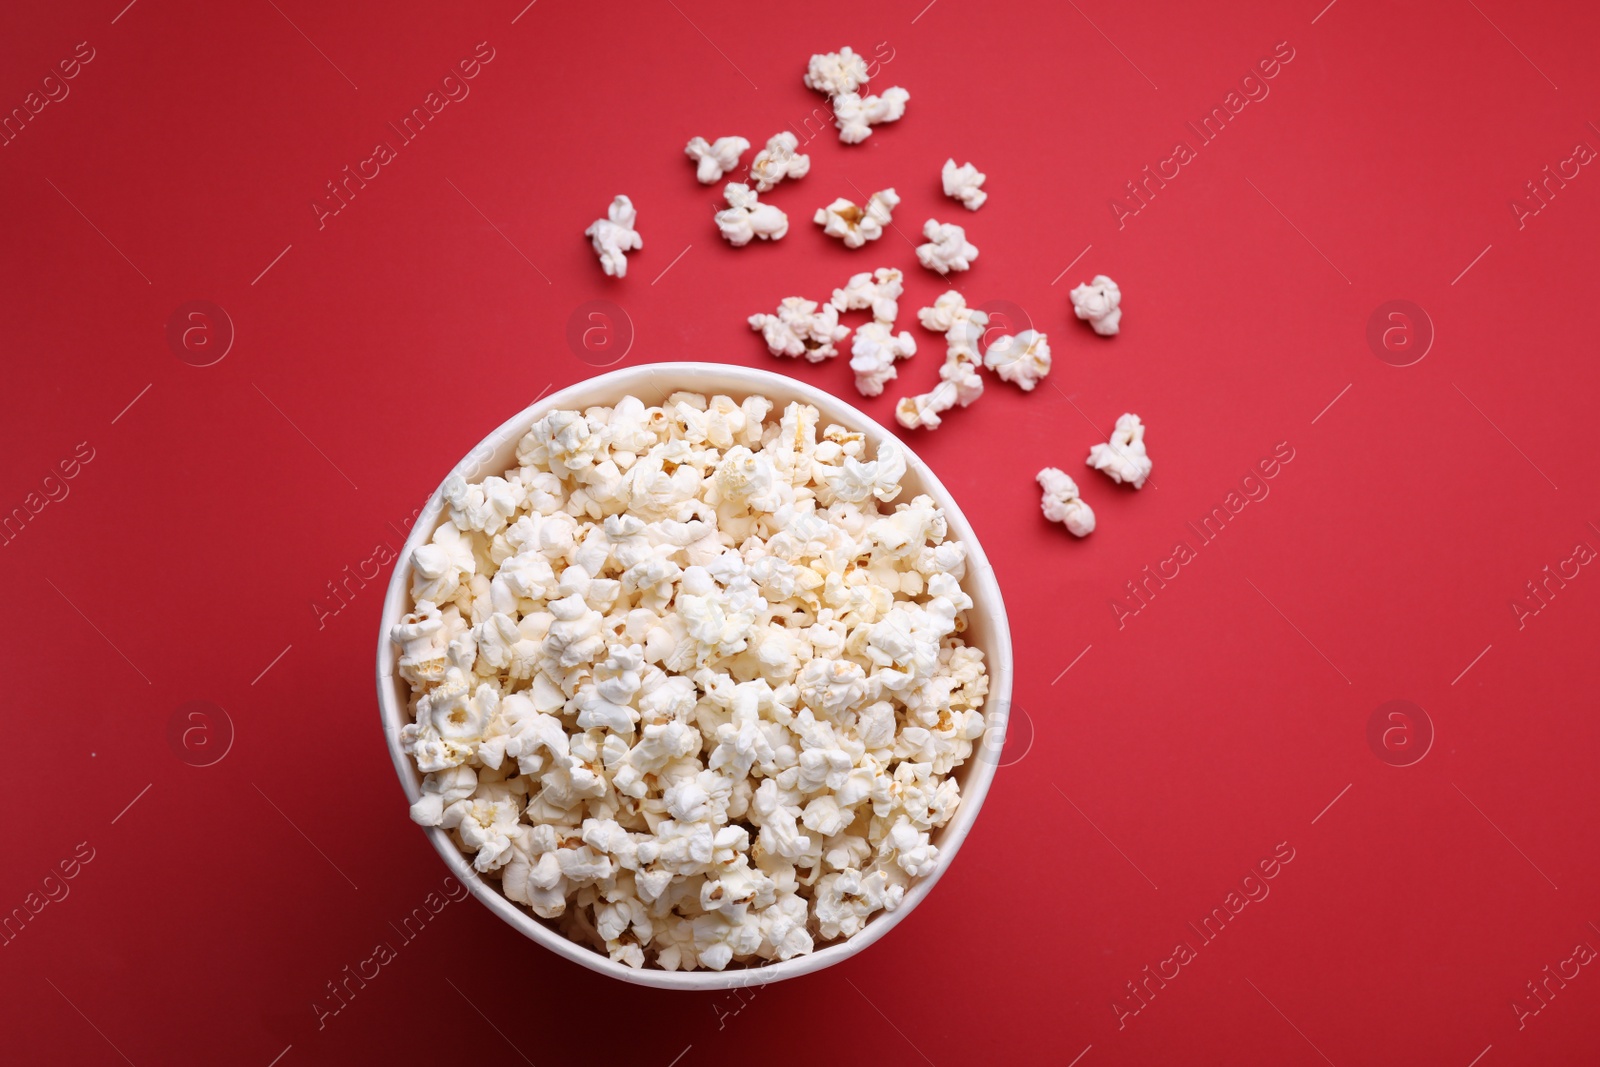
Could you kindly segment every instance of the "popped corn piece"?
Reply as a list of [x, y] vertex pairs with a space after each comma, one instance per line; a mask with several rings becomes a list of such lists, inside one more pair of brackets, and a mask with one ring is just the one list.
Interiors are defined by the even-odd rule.
[[423, 600], [437, 604], [453, 599], [463, 582], [476, 574], [476, 562], [469, 534], [463, 534], [454, 524], [447, 524], [435, 531], [429, 544], [419, 546], [412, 555], [413, 577], [410, 594], [419, 605]]
[[928, 243], [916, 246], [916, 253], [921, 264], [926, 268], [942, 274], [952, 271], [964, 271], [970, 269], [972, 260], [978, 257], [979, 249], [967, 241], [964, 228], [956, 224], [942, 224], [933, 219], [928, 219], [922, 232]]
[[1030, 391], [1051, 372], [1052, 359], [1046, 334], [1030, 329], [1014, 335], [1004, 335], [996, 339], [985, 350], [983, 360], [985, 367], [994, 372], [1004, 381], [1015, 383], [1025, 391]]
[[402, 648], [398, 664], [400, 675], [415, 687], [425, 681], [440, 681], [444, 677], [448, 644], [442, 616], [437, 606], [427, 599], [416, 602], [415, 611], [406, 615], [392, 630], [391, 640]]
[[1111, 336], [1118, 333], [1122, 313], [1120, 307], [1121, 295], [1119, 286], [1108, 276], [1096, 274], [1091, 283], [1081, 284], [1070, 291], [1069, 296], [1077, 319], [1089, 321], [1095, 333], [1104, 336]]
[[963, 295], [953, 289], [939, 296], [933, 306], [918, 310], [919, 321], [924, 328], [945, 333], [949, 358], [960, 356], [977, 363], [979, 355], [977, 346], [984, 334], [990, 317], [983, 310], [967, 308]]
[[512, 790], [503, 783], [486, 783], [473, 798], [457, 800], [444, 810], [440, 826], [458, 831], [464, 850], [476, 853], [473, 866], [481, 873], [502, 867], [510, 860], [512, 852], [511, 834], [517, 831], [521, 812], [521, 804]]
[[721, 137], [710, 143], [698, 136], [689, 141], [685, 150], [686, 155], [697, 162], [697, 180], [703, 184], [712, 184], [721, 179], [724, 174], [735, 169], [742, 154], [750, 148], [750, 143], [747, 139], [735, 136]]
[[908, 358], [916, 352], [915, 340], [907, 330], [895, 336], [892, 326], [876, 320], [856, 329], [852, 343], [852, 355], [850, 366], [855, 375], [857, 389], [865, 396], [877, 396], [882, 394], [886, 382], [896, 377], [895, 360]]
[[936, 299], [932, 306], [919, 309], [918, 320], [924, 328], [937, 332], [946, 332], [959, 323], [975, 318], [978, 325], [982, 326], [987, 324], [987, 314], [974, 309], [968, 309], [963, 295], [955, 290], [949, 290]]
[[[819, 932], [824, 939], [848, 938], [860, 932], [872, 914], [883, 909], [894, 910], [903, 894], [903, 887], [889, 885], [889, 875], [879, 869], [866, 874], [857, 869], [849, 868], [839, 872], [825, 875], [817, 883], [815, 911], [819, 924]], [[888, 903], [894, 889], [893, 904]]]
[[635, 229], [637, 213], [627, 195], [617, 195], [609, 206], [607, 218], [596, 220], [585, 231], [600, 259], [603, 271], [608, 276], [625, 277], [627, 268], [626, 251], [642, 249], [642, 238]]
[[904, 293], [904, 280], [902, 272], [893, 268], [879, 268], [875, 271], [863, 272], [853, 275], [843, 288], [834, 290], [831, 302], [840, 312], [869, 308], [876, 322], [892, 325], [898, 317], [898, 300]]
[[772, 355], [795, 357], [804, 356], [808, 362], [819, 362], [838, 354], [837, 344], [850, 334], [850, 327], [839, 324], [837, 308], [798, 297], [789, 297], [780, 302], [776, 315], [758, 314], [749, 317], [748, 322], [752, 329], [761, 332]]
[[1130, 483], [1136, 488], [1141, 488], [1151, 472], [1153, 465], [1144, 443], [1145, 428], [1136, 414], [1126, 413], [1118, 418], [1109, 442], [1097, 444], [1091, 447], [1086, 464], [1105, 473], [1118, 483]]
[[810, 57], [807, 71], [803, 78], [805, 86], [831, 97], [844, 93], [854, 93], [869, 80], [869, 71], [865, 59], [853, 51], [851, 47], [845, 46], [835, 53], [815, 54]]
[[788, 219], [784, 212], [772, 205], [760, 203], [757, 193], [746, 184], [729, 182], [725, 187], [724, 197], [729, 206], [715, 214], [715, 221], [722, 236], [733, 246], [740, 247], [749, 244], [752, 239], [773, 240], [781, 239], [788, 231]]
[[986, 180], [986, 175], [980, 172], [969, 162], [957, 168], [954, 158], [950, 158], [944, 163], [941, 173], [944, 194], [961, 202], [970, 210], [976, 211], [986, 200], [988, 194], [980, 188]]
[[[893, 499], [905, 472], [904, 457], [892, 441], [880, 442], [875, 460], [865, 461], [865, 436], [830, 424], [824, 434], [824, 439], [814, 453], [810, 476], [812, 492], [825, 520], [843, 531], [848, 538], [859, 538], [871, 520], [869, 514], [858, 507], [839, 506], [859, 504], [873, 486], [872, 495], [878, 495], [877, 486], [890, 491], [882, 500]], [[874, 595], [867, 599], [844, 583], [846, 571], [830, 573], [824, 580], [824, 597], [830, 607], [836, 607], [841, 613], [878, 605], [876, 596], [892, 590], [865, 583], [861, 587]], [[857, 560], [857, 567], [869, 573], [877, 562]], [[840, 614], [841, 622], [852, 621]], [[879, 475], [869, 474], [879, 468]]]
[[442, 495], [449, 505], [449, 517], [463, 532], [472, 531], [482, 532], [492, 536], [504, 528], [510, 518], [515, 515], [520, 506], [519, 496], [525, 495], [526, 491], [520, 484], [495, 476], [487, 477], [480, 483], [470, 485], [458, 474], [452, 474], [442, 486]]
[[1071, 533], [1080, 538], [1086, 536], [1095, 529], [1095, 516], [1093, 510], [1079, 496], [1078, 487], [1070, 477], [1057, 468], [1047, 467], [1038, 472], [1036, 479], [1042, 490], [1041, 509], [1046, 519], [1064, 524]]
[[849, 144], [859, 143], [871, 136], [872, 126], [897, 121], [904, 115], [910, 93], [899, 87], [891, 87], [878, 96], [861, 96], [859, 92], [851, 91], [834, 95], [832, 102], [836, 125], [840, 132], [840, 141]]
[[878, 846], [879, 858], [886, 858], [892, 855], [895, 863], [907, 874], [916, 877], [931, 872], [937, 864], [938, 848], [930, 843], [928, 832], [916, 829], [905, 815], [900, 814], [883, 842]]
[[457, 801], [469, 798], [476, 792], [478, 785], [477, 773], [471, 766], [462, 765], [426, 775], [423, 781], [421, 798], [411, 806], [410, 814], [413, 821], [423, 826], [436, 826], [441, 824], [445, 807]]
[[824, 233], [828, 236], [839, 238], [847, 248], [860, 248], [868, 241], [879, 239], [891, 221], [892, 210], [901, 202], [893, 187], [873, 193], [864, 208], [842, 197], [816, 212], [814, 222], [824, 227]]
[[762, 948], [757, 952], [765, 958], [783, 960], [810, 953], [815, 945], [808, 929], [808, 901], [794, 893], [786, 893], [779, 896], [773, 904], [760, 912], [759, 924], [762, 938]]
[[900, 399], [895, 410], [896, 420], [907, 429], [923, 428], [936, 429], [941, 425], [941, 415], [955, 406], [967, 407], [983, 393], [983, 382], [976, 370], [976, 358], [953, 350], [939, 371], [940, 383], [930, 392]]
[[758, 192], [767, 192], [785, 179], [799, 179], [809, 173], [810, 161], [809, 156], [798, 152], [799, 142], [795, 133], [786, 130], [774, 135], [752, 161], [750, 175]]

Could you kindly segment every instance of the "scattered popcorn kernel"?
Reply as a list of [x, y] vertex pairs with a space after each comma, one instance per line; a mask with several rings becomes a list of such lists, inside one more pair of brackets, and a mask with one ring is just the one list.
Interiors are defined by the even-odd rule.
[[767, 192], [785, 179], [799, 179], [809, 172], [810, 160], [808, 155], [798, 153], [798, 137], [790, 131], [783, 131], [770, 138], [763, 149], [757, 154], [751, 164], [750, 175], [758, 192]]
[[761, 332], [771, 354], [793, 357], [804, 356], [808, 362], [819, 362], [838, 354], [836, 344], [850, 334], [850, 328], [838, 323], [838, 310], [831, 305], [823, 305], [798, 297], [789, 297], [780, 302], [776, 315], [758, 314], [750, 316], [748, 321], [752, 329]]
[[933, 306], [921, 309], [918, 314], [920, 323], [924, 328], [945, 334], [949, 356], [960, 355], [977, 362], [979, 354], [977, 346], [984, 334], [989, 320], [988, 314], [982, 310], [968, 308], [962, 294], [954, 290], [949, 290], [938, 298]]
[[875, 320], [856, 329], [852, 345], [852, 355], [850, 366], [856, 377], [856, 386], [863, 396], [877, 396], [882, 394], [886, 382], [896, 377], [895, 361], [911, 357], [917, 348], [909, 331], [894, 335], [892, 324], [886, 324]]
[[779, 240], [788, 232], [788, 219], [784, 212], [774, 206], [761, 203], [756, 192], [747, 185], [740, 183], [728, 183], [723, 193], [729, 207], [715, 214], [715, 221], [722, 236], [733, 246], [741, 247], [758, 237], [764, 240]]
[[1118, 334], [1121, 315], [1120, 303], [1121, 297], [1119, 286], [1106, 275], [1096, 275], [1090, 284], [1081, 284], [1070, 291], [1069, 296], [1078, 319], [1089, 321], [1094, 331], [1103, 337]]
[[1002, 380], [1016, 384], [1026, 391], [1030, 391], [1051, 371], [1052, 357], [1045, 333], [1029, 329], [1014, 335], [1003, 335], [988, 345], [983, 357], [984, 366], [997, 374]]
[[952, 271], [964, 271], [970, 269], [971, 261], [977, 258], [980, 250], [966, 240], [964, 228], [955, 224], [942, 224], [930, 218], [925, 224], [923, 234], [928, 243], [916, 246], [916, 254], [921, 264], [926, 268], [942, 274]]
[[1116, 483], [1129, 483], [1140, 489], [1151, 472], [1153, 465], [1144, 443], [1145, 428], [1136, 414], [1126, 413], [1118, 418], [1109, 442], [1092, 446], [1087, 461], [1088, 465], [1105, 473]]
[[686, 155], [697, 162], [697, 180], [703, 184], [712, 184], [720, 180], [724, 174], [732, 171], [737, 167], [739, 158], [750, 148], [750, 141], [741, 137], [731, 136], [718, 138], [715, 142], [709, 143], [702, 137], [691, 138], [686, 147]]
[[1037, 474], [1037, 481], [1042, 490], [1041, 507], [1043, 514], [1048, 520], [1064, 524], [1071, 533], [1080, 538], [1086, 536], [1095, 529], [1095, 516], [1093, 511], [1079, 496], [1078, 487], [1070, 477], [1057, 468], [1046, 467]]
[[840, 312], [869, 308], [875, 321], [892, 325], [898, 317], [898, 298], [903, 295], [904, 281], [902, 272], [893, 268], [880, 268], [875, 271], [856, 274], [851, 277], [844, 288], [834, 290], [831, 302]]
[[590, 237], [605, 274], [620, 278], [625, 276], [627, 267], [625, 252], [642, 248], [642, 239], [635, 229], [637, 212], [626, 195], [617, 195], [609, 207], [607, 219], [598, 219], [585, 230], [585, 236]]
[[986, 200], [988, 194], [980, 188], [986, 180], [986, 175], [980, 172], [970, 162], [959, 167], [955, 163], [955, 159], [949, 158], [944, 165], [941, 176], [945, 195], [959, 201], [970, 210], [976, 211]]
[[844, 198], [837, 199], [829, 205], [817, 211], [813, 221], [823, 226], [825, 235], [839, 238], [848, 248], [858, 248], [868, 241], [881, 237], [885, 227], [890, 223], [892, 210], [901, 202], [893, 187], [873, 193], [864, 208]]
[[836, 94], [832, 100], [832, 106], [841, 141], [848, 144], [860, 143], [872, 134], [871, 126], [897, 121], [903, 117], [910, 94], [901, 87], [893, 87], [885, 90], [881, 96], [862, 96], [853, 91]]
[[962, 352], [952, 351], [940, 369], [940, 383], [928, 393], [902, 398], [897, 404], [895, 411], [897, 422], [909, 429], [923, 428], [936, 429], [941, 425], [941, 415], [955, 406], [967, 407], [983, 393], [983, 382], [976, 369], [975, 357]]
[[811, 57], [803, 81], [807, 87], [832, 97], [845, 93], [854, 93], [869, 80], [869, 72], [865, 59], [853, 51], [848, 45], [836, 53], [816, 54]]

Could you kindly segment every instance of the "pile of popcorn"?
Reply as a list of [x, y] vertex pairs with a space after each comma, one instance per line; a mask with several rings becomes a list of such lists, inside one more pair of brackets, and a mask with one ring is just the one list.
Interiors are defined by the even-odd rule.
[[943, 512], [923, 494], [897, 504], [907, 463], [900, 445], [820, 422], [815, 407], [793, 402], [776, 417], [770, 400], [677, 392], [656, 407], [627, 396], [613, 406], [549, 412], [518, 443], [516, 468], [473, 484], [453, 475], [443, 487], [447, 518], [412, 558], [412, 610], [391, 632], [411, 697], [401, 744], [425, 776], [412, 819], [445, 828], [480, 873], [498, 879], [505, 894], [574, 939], [634, 968], [696, 969], [788, 959], [860, 932], [875, 913], [896, 910], [911, 884], [937, 867], [935, 836], [962, 800], [954, 772], [982, 736], [988, 680], [981, 651], [966, 644], [965, 545], [950, 539]]

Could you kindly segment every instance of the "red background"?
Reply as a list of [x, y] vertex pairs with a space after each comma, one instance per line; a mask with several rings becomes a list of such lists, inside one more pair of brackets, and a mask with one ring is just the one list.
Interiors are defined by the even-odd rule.
[[[1592, 1064], [1600, 1031], [1600, 976], [1588, 966], [1519, 1024], [1514, 998], [1600, 932], [1594, 760], [1600, 579], [1587, 567], [1521, 620], [1510, 602], [1582, 542], [1600, 548], [1600, 454], [1593, 446], [1599, 176], [1586, 166], [1520, 227], [1509, 201], [1581, 142], [1599, 148], [1594, 5], [1349, 0], [1207, 4], [824, 3], [798, 10], [713, 0], [368, 5], [95, 1], [13, 7], [0, 20], [0, 107], [14, 108], [83, 40], [96, 56], [0, 153], [5, 236], [0, 510], [24, 506], [82, 441], [94, 456], [5, 546], [9, 819], [0, 911], [21, 906], [83, 841], [94, 857], [0, 952], [6, 1060], [71, 1064], [428, 1062], [449, 1054], [502, 1062], [712, 1063], [758, 1051], [764, 1061], [1111, 1064]], [[856, 399], [846, 365], [775, 362], [743, 320], [795, 293], [821, 299], [853, 272], [891, 264], [909, 272], [901, 319], [923, 346], [896, 386], [929, 388], [943, 346], [911, 321], [945, 286], [915, 264], [909, 240], [929, 215], [963, 224], [983, 255], [958, 283], [971, 302], [1010, 301], [1051, 336], [1056, 370], [1031, 396], [1000, 383], [937, 432], [907, 435], [964, 504], [999, 572], [1017, 642], [1016, 728], [979, 823], [938, 891], [884, 942], [842, 966], [737, 999], [628, 988], [555, 959], [472, 903], [452, 904], [319, 1030], [316, 1000], [442, 882], [443, 867], [407, 815], [377, 724], [371, 660], [386, 572], [337, 602], [326, 589], [399, 534], [450, 465], [510, 413], [612, 358], [567, 343], [574, 309], [608, 299], [627, 363], [697, 358], [779, 368]], [[731, 250], [710, 222], [718, 188], [698, 186], [681, 147], [691, 135], [765, 138], [824, 104], [800, 82], [808, 54], [848, 44], [886, 61], [874, 84], [910, 90], [908, 116], [857, 147], [815, 137], [810, 175], [769, 195], [794, 224], [783, 241]], [[1071, 471], [1125, 409], [1147, 421], [1155, 483], [1137, 494], [1082, 471], [1101, 528], [1081, 543], [1039, 518], [1033, 472], [1048, 464]], [[310, 203], [484, 40], [495, 56], [428, 128], [321, 229]], [[890, 185], [902, 194], [897, 233], [852, 253], [809, 223], [817, 205]], [[634, 198], [645, 243], [622, 282], [603, 277], [581, 232], [619, 191]], [[1421, 305], [1437, 337], [1420, 363], [1395, 368], [1368, 347], [1368, 317], [1394, 298]], [[220, 363], [192, 367], [167, 343], [167, 320], [191, 299], [224, 307], [237, 336]], [[1419, 763], [1393, 767], [1368, 740], [1368, 719], [1392, 698], [1419, 704], [1437, 736]], [[1187, 130], [1282, 41], [1294, 57], [1211, 145]], [[1124, 333], [1102, 340], [1071, 319], [1066, 290], [1101, 271], [1124, 287]], [[1282, 842], [1295, 857], [1210, 945], [1188, 930]], [[1188, 530], [1283, 441], [1295, 456], [1210, 545]], [[1108, 202], [1182, 138], [1198, 156], [1121, 227]], [[1184, 539], [1198, 554], [1138, 614], [1120, 619], [1110, 603]], [[1183, 938], [1199, 955], [1122, 1026], [1114, 1002]], [[938, 167], [949, 154], [986, 170], [991, 201], [974, 215], [940, 195]], [[207, 767], [228, 729], [215, 711], [187, 747], [168, 738], [175, 712], [197, 699], [225, 708], [232, 748]], [[863, 408], [886, 421], [897, 389]]]

